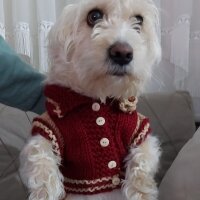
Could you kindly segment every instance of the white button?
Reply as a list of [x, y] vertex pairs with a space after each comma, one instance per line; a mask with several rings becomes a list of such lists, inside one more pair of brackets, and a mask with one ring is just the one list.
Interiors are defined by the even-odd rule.
[[98, 117], [96, 120], [97, 125], [102, 126], [105, 124], [105, 119], [102, 117]]
[[120, 178], [116, 176], [114, 176], [112, 180], [112, 184], [116, 186], [120, 184]]
[[103, 147], [107, 147], [109, 144], [109, 140], [106, 138], [102, 138], [100, 141], [101, 146]]
[[92, 108], [92, 110], [97, 112], [98, 111], [100, 110], [100, 104], [98, 103], [93, 103]]
[[109, 169], [115, 168], [117, 165], [118, 164], [114, 161], [110, 161], [108, 164]]

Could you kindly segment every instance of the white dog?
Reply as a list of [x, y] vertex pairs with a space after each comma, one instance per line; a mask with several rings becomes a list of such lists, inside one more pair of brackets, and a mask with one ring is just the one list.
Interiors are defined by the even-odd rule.
[[84, 0], [79, 3], [67, 6], [51, 31], [49, 37], [49, 51], [51, 67], [46, 83], [45, 91], [47, 112], [33, 121], [32, 137], [21, 153], [21, 175], [30, 192], [29, 200], [57, 200], [61, 199], [74, 200], [152, 200], [157, 200], [157, 189], [154, 177], [158, 167], [160, 153], [158, 140], [150, 134], [149, 120], [135, 111], [138, 96], [142, 91], [147, 78], [151, 76], [151, 66], [160, 59], [161, 52], [156, 30], [158, 26], [158, 11], [152, 0]]

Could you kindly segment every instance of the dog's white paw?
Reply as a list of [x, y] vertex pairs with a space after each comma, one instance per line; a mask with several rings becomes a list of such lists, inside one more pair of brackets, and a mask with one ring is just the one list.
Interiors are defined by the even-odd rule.
[[62, 199], [65, 195], [64, 187], [63, 182], [63, 176], [59, 170], [60, 161], [60, 157], [54, 154], [51, 143], [45, 139], [41, 136], [33, 136], [21, 153], [20, 157], [21, 161], [20, 173], [23, 181], [28, 188], [30, 192], [29, 200], [58, 200]]
[[151, 136], [148, 136], [146, 140], [143, 144], [136, 148], [133, 147], [130, 151], [130, 153], [127, 158], [126, 169], [126, 176], [123, 187], [124, 192], [128, 200], [157, 200], [158, 196], [158, 191], [156, 183], [154, 180], [154, 176], [158, 168], [160, 154], [160, 150], [158, 141], [155, 137]]
[[139, 169], [138, 171], [136, 168], [136, 175], [133, 180], [134, 182], [134, 184], [130, 200], [157, 200], [158, 196], [158, 190], [156, 184], [156, 183], [152, 177], [152, 176], [147, 175], [145, 172]]
[[37, 188], [39, 189], [34, 190], [30, 193], [29, 200], [49, 200], [48, 193], [47, 189], [44, 187], [40, 187], [42, 188]]
[[132, 183], [128, 185], [125, 186], [124, 189], [125, 194], [128, 200], [157, 200], [158, 196], [158, 190], [156, 184], [156, 183], [153, 178], [140, 169], [135, 168], [135, 174], [132, 178]]

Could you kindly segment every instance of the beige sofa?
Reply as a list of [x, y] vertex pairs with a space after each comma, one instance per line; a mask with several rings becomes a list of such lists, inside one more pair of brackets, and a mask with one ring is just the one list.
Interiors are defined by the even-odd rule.
[[[168, 169], [182, 147], [193, 135], [195, 131], [195, 123], [190, 95], [186, 92], [178, 92], [171, 94], [150, 94], [141, 97], [139, 101], [138, 110], [142, 113], [150, 118], [153, 131], [153, 134], [157, 135], [160, 139], [163, 152], [161, 163], [160, 170], [156, 178], [159, 184], [162, 181]], [[19, 163], [19, 154], [26, 141], [30, 134], [31, 126], [31, 122], [34, 116], [37, 116], [33, 113], [25, 112], [0, 104], [0, 200], [23, 200], [27, 199], [27, 190], [23, 185], [18, 171]], [[161, 188], [164, 188], [163, 184]]]

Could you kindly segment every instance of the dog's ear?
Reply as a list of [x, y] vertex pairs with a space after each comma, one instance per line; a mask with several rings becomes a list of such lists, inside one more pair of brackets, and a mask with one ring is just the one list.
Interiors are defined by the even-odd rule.
[[60, 52], [64, 52], [66, 57], [66, 59], [68, 59], [68, 55], [73, 47], [74, 46], [73, 44], [76, 27], [74, 26], [76, 25], [75, 21], [77, 17], [77, 7], [74, 3], [73, 5], [69, 5], [65, 7], [61, 15], [50, 31], [48, 38], [50, 58], [55, 59]]

